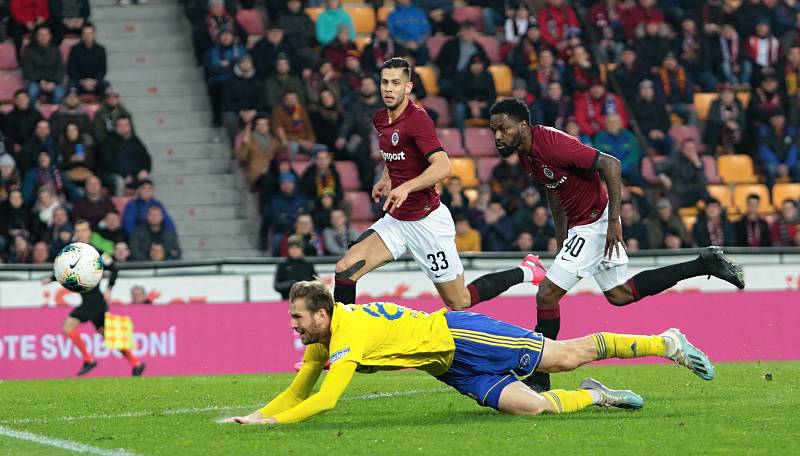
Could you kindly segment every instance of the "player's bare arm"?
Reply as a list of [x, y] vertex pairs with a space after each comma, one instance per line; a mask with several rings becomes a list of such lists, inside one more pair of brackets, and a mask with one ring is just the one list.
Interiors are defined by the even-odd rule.
[[620, 218], [621, 192], [621, 166], [619, 160], [612, 156], [602, 153], [601, 152], [594, 168], [598, 171], [602, 178], [606, 183], [609, 200], [609, 211], [607, 237], [604, 253], [605, 257], [611, 257], [612, 253], [619, 254], [620, 245], [624, 248], [624, 242]]
[[388, 171], [388, 167], [384, 167], [384, 169], [380, 179], [375, 184], [373, 187], [371, 196], [376, 204], [381, 197], [389, 194], [391, 190], [391, 180]]
[[421, 175], [402, 184], [396, 188], [391, 190], [387, 199], [384, 205], [384, 210], [390, 213], [395, 209], [401, 207], [403, 203], [407, 198], [409, 193], [428, 188], [451, 176], [451, 168], [448, 156], [440, 151], [434, 153], [427, 158], [430, 165]]
[[558, 198], [552, 191], [546, 191], [548, 204], [555, 224], [555, 234], [559, 251], [560, 251], [567, 236], [567, 218], [565, 214]]

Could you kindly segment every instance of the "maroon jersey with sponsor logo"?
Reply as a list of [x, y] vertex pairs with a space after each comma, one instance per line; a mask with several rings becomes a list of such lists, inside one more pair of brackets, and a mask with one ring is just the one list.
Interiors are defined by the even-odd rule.
[[[422, 174], [429, 165], [428, 158], [433, 153], [444, 150], [437, 136], [433, 122], [422, 107], [409, 103], [399, 117], [390, 123], [387, 109], [380, 109], [373, 115], [373, 124], [379, 134], [379, 146], [387, 167], [393, 189]], [[409, 194], [402, 206], [391, 213], [394, 218], [408, 221], [421, 219], [426, 216], [440, 205], [439, 195], [432, 186]]]
[[581, 143], [575, 138], [554, 128], [539, 125], [531, 126], [532, 146], [529, 154], [519, 153], [520, 160], [529, 176], [538, 183], [546, 187], [548, 191], [553, 192], [559, 200], [567, 218], [568, 228], [578, 225], [584, 225], [592, 223], [601, 217], [608, 203], [607, 191], [601, 180], [599, 172], [591, 170], [598, 159], [600, 152]]

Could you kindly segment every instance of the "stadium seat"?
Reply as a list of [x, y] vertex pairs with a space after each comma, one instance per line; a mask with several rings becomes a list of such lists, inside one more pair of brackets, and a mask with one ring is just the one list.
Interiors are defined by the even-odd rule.
[[44, 118], [49, 119], [55, 111], [57, 111], [59, 107], [59, 105], [53, 104], [42, 104], [39, 106], [39, 110], [42, 114]]
[[705, 122], [708, 118], [709, 112], [711, 105], [718, 97], [718, 93], [695, 93], [694, 96], [693, 101], [699, 120]]
[[483, 21], [482, 8], [478, 6], [460, 6], [453, 9], [452, 17], [456, 22], [461, 23], [468, 21], [473, 23], [479, 30], [483, 31]]
[[0, 105], [0, 113], [5, 114], [7, 114], [13, 110], [13, 105], [9, 103], [10, 104], [4, 104]]
[[742, 104], [745, 109], [747, 108], [751, 95], [750, 91], [741, 91], [737, 92], [737, 97]]
[[732, 155], [723, 155], [717, 158], [717, 166], [718, 172], [723, 182], [731, 184], [746, 183], [756, 183], [757, 179], [755, 174], [752, 160], [749, 155], [741, 154], [736, 154]]
[[132, 198], [125, 196], [111, 196], [111, 202], [113, 203], [120, 215], [123, 215], [124, 209], [128, 202]]
[[461, 157], [467, 155], [462, 145], [461, 135], [458, 129], [452, 128], [437, 128], [437, 134], [447, 154], [451, 157]]
[[712, 156], [708, 155], [704, 155], [701, 157], [704, 167], [704, 171], [707, 182], [707, 184], [718, 184], [722, 183], [722, 182], [717, 172], [717, 164], [716, 159]]
[[746, 202], [749, 195], [754, 193], [760, 195], [759, 213], [764, 214], [769, 214], [773, 212], [772, 206], [770, 203], [770, 195], [766, 186], [762, 184], [737, 184], [734, 189], [734, 204], [740, 213], [744, 213], [747, 207]]
[[681, 216], [681, 219], [686, 230], [686, 231], [691, 232], [695, 223], [696, 223], [697, 216], [695, 215], [684, 215], [686, 216]]
[[478, 186], [479, 184], [476, 173], [475, 164], [471, 158], [461, 157], [463, 158], [451, 158], [451, 175], [461, 178], [464, 188], [473, 188]]
[[359, 190], [361, 186], [359, 179], [359, 175], [357, 167], [355, 163], [351, 161], [335, 161], [334, 164], [340, 176], [342, 186], [344, 190]]
[[320, 14], [323, 12], [324, 8], [320, 7], [306, 7], [304, 10], [306, 14], [308, 14], [312, 21], [315, 22]]
[[477, 163], [477, 170], [479, 179], [481, 183], [487, 183], [490, 181], [492, 173], [495, 167], [503, 160], [499, 157], [492, 157], [480, 158]]
[[380, 22], [387, 22], [388, 17], [394, 9], [394, 7], [392, 6], [382, 6], [378, 8], [377, 13], [377, 21]]
[[66, 42], [62, 42], [59, 46], [59, 50], [61, 54], [64, 63], [65, 69], [66, 67], [68, 62], [68, 58], [72, 45], [73, 44], [69, 44]]
[[772, 203], [778, 210], [785, 199], [791, 199], [797, 202], [800, 197], [800, 184], [796, 183], [778, 183], [773, 186], [772, 193]]
[[441, 35], [435, 35], [430, 37], [426, 41], [426, 45], [428, 49], [429, 57], [429, 61], [434, 61], [438, 56], [445, 42], [452, 38], [447, 36]]
[[733, 206], [733, 201], [731, 191], [728, 185], [708, 185], [707, 188], [709, 195], [718, 200], [723, 207], [729, 208]]
[[678, 208], [678, 215], [682, 217], [687, 216], [696, 216], [698, 213], [698, 207], [696, 206], [689, 206], [691, 207], [686, 207]]
[[488, 70], [492, 75], [494, 80], [496, 91], [498, 95], [508, 95], [511, 93], [513, 82], [513, 76], [510, 67], [504, 64], [493, 64], [488, 66]]
[[668, 134], [673, 140], [678, 148], [687, 139], [692, 139], [697, 143], [698, 151], [702, 150], [704, 148], [699, 129], [695, 126], [689, 125], [674, 125], [669, 129]]
[[15, 71], [11, 72], [0, 72], [0, 101], [10, 101], [13, 99], [13, 95], [16, 90], [23, 87], [23, 80], [20, 71]]
[[372, 211], [372, 202], [368, 193], [360, 191], [347, 191], [344, 198], [351, 208], [350, 218], [353, 222], [369, 222], [374, 220], [375, 216]]
[[491, 63], [496, 63], [501, 62], [500, 55], [500, 46], [498, 41], [495, 36], [485, 35], [481, 35], [476, 40], [484, 49]]
[[427, 108], [438, 113], [438, 118], [436, 124], [441, 127], [445, 127], [449, 126], [451, 122], [448, 103], [446, 99], [442, 97], [428, 96], [420, 102]]
[[375, 11], [372, 7], [362, 6], [345, 6], [345, 10], [351, 17], [356, 33], [367, 34], [372, 34], [376, 25]]
[[262, 35], [265, 33], [264, 18], [260, 10], [253, 8], [251, 9], [240, 9], [236, 14], [236, 22], [237, 20], [249, 35]]
[[0, 43], [0, 70], [14, 70], [18, 68], [18, 63], [16, 59], [14, 44], [10, 43]]
[[354, 41], [355, 44], [358, 50], [363, 53], [364, 50], [367, 45], [371, 43], [372, 39], [371, 36], [357, 36]]
[[310, 164], [310, 161], [302, 161], [292, 160], [291, 162], [291, 166], [293, 170], [298, 176], [302, 176], [303, 174]]
[[419, 76], [428, 95], [430, 96], [434, 96], [438, 95], [438, 87], [436, 70], [433, 66], [427, 65], [425, 66], [415, 66], [414, 69]]
[[655, 170], [656, 166], [662, 163], [667, 160], [667, 157], [653, 157], [645, 156], [642, 160], [641, 166], [642, 176], [644, 180], [648, 183], [652, 185], [657, 185], [661, 182], [657, 175]]
[[465, 142], [466, 148], [470, 154], [474, 156], [491, 157], [497, 156], [497, 153], [492, 132], [487, 128], [475, 128], [469, 127], [465, 129]]

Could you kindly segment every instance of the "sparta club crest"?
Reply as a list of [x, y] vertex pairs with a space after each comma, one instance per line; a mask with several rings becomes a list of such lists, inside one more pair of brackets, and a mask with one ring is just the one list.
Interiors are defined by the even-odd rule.
[[543, 172], [544, 174], [547, 178], [552, 179], [554, 178], [554, 174], [552, 170], [545, 166], [543, 166]]
[[390, 138], [392, 146], [397, 146], [399, 142], [399, 132], [396, 130], [394, 130]]

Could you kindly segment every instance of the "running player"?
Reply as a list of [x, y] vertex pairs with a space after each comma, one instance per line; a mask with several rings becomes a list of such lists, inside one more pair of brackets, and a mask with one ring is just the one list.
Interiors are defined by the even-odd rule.
[[[497, 149], [503, 158], [516, 152], [529, 176], [547, 189], [547, 198], [555, 223], [559, 253], [540, 284], [537, 294], [537, 320], [536, 331], [551, 339], [556, 339], [560, 325], [559, 300], [584, 277], [593, 276], [609, 302], [617, 306], [623, 306], [668, 289], [681, 280], [696, 276], [713, 275], [742, 289], [745, 285], [741, 268], [727, 259], [719, 247], [708, 247], [695, 260], [641, 272], [626, 280], [628, 259], [625, 251], [620, 218], [621, 188], [620, 162], [615, 158], [583, 144], [573, 137], [553, 128], [531, 124], [528, 108], [522, 101], [511, 98], [497, 102], [491, 109], [490, 128], [494, 134]], [[528, 384], [539, 391], [549, 389], [549, 376], [537, 375], [530, 378]]]
[[[97, 366], [97, 362], [88, 350], [77, 329], [80, 324], [86, 322], [91, 322], [99, 334], [104, 335], [104, 326], [105, 314], [108, 310], [107, 299], [101, 291], [99, 285], [94, 288], [81, 294], [82, 301], [81, 305], [73, 309], [62, 325], [62, 330], [78, 349], [82, 353], [83, 363], [77, 375], [84, 376]], [[90, 245], [90, 238], [92, 234], [90, 222], [81, 218], [74, 225], [74, 230], [73, 242], [82, 242]], [[102, 257], [105, 269], [111, 273], [106, 291], [108, 297], [117, 279], [118, 269], [109, 255], [104, 255], [98, 250]], [[132, 366], [132, 376], [140, 376], [147, 365], [140, 361], [129, 349], [119, 350]], [[42, 278], [42, 283], [46, 284], [55, 280], [55, 276]]]
[[[247, 416], [229, 418], [224, 421], [245, 424], [297, 423], [334, 408], [356, 371], [394, 370], [404, 368], [414, 368], [427, 372], [481, 404], [509, 414], [570, 413], [595, 405], [634, 409], [643, 408], [644, 400], [632, 391], [610, 389], [590, 378], [583, 381], [578, 390], [555, 390], [537, 394], [520, 381], [533, 372], [565, 372], [599, 359], [656, 356], [670, 359], [688, 368], [705, 380], [714, 379], [714, 369], [709, 359], [675, 328], [653, 336], [615, 334], [604, 332], [566, 341], [553, 341], [529, 330], [471, 312], [448, 311], [444, 308], [430, 314], [383, 302], [360, 305], [335, 303], [328, 289], [320, 282], [297, 282], [289, 292], [291, 325], [306, 346], [303, 366], [287, 389], [262, 408]], [[317, 393], [310, 394], [327, 360], [331, 364], [330, 370]]]
[[377, 110], [373, 118], [373, 123], [378, 132], [380, 148], [386, 165], [383, 175], [373, 188], [372, 197], [377, 202], [382, 195], [388, 195], [383, 208], [387, 214], [371, 226], [356, 242], [336, 265], [334, 294], [336, 302], [353, 303], [356, 297], [356, 281], [365, 274], [401, 256], [408, 249], [418, 265], [434, 284], [447, 306], [453, 309], [464, 309], [480, 302], [494, 298], [513, 285], [524, 282], [538, 283], [546, 272], [536, 256], [527, 255], [519, 267], [484, 275], [465, 287], [462, 264], [456, 249], [454, 222], [448, 209], [441, 204], [434, 185], [450, 176], [450, 162], [436, 134], [434, 124], [423, 108], [411, 103], [408, 96], [412, 89], [409, 63], [401, 58], [393, 58], [383, 63], [380, 73], [380, 90], [386, 109]]

